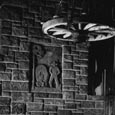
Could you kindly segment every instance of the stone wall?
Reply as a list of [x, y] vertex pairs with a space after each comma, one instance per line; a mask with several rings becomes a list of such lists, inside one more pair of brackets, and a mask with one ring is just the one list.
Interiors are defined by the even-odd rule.
[[[5, 0], [1, 2], [0, 17], [0, 115], [4, 114], [5, 115], [57, 115], [57, 110], [71, 110], [74, 115], [104, 115], [104, 101], [103, 97], [97, 96], [92, 96], [88, 95], [88, 48], [86, 43], [77, 44], [72, 42], [65, 42], [52, 39], [46, 36], [42, 32], [41, 27], [40, 20], [45, 21], [53, 16], [54, 12], [51, 13], [55, 8], [54, 2], [55, 4], [59, 1], [47, 0], [48, 1], [42, 0]], [[61, 74], [61, 78], [60, 82], [61, 86], [61, 90], [59, 91], [54, 88], [49, 87], [47, 88], [41, 87], [40, 90], [35, 91], [32, 87], [33, 85], [32, 80], [34, 76], [32, 71], [33, 67], [32, 56], [33, 52], [32, 47], [35, 44], [41, 44], [45, 46], [52, 46], [61, 48], [62, 52], [61, 71], [60, 69]], [[43, 5], [46, 4], [46, 6]]]

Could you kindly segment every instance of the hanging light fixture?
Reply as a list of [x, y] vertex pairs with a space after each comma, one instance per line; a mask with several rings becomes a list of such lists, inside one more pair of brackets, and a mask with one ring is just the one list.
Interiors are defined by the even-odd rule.
[[[46, 21], [48, 22], [43, 23], [42, 27], [43, 33], [51, 37], [59, 40], [70, 41], [80, 42], [89, 41], [96, 41], [105, 40], [113, 37], [114, 35], [115, 37], [115, 28], [105, 25], [101, 25], [101, 24], [85, 22], [77, 21], [74, 23], [73, 23], [74, 1], [76, 0], [73, 0], [73, 7], [70, 15], [71, 19], [70, 20], [63, 18], [58, 17], [57, 14], [53, 17], [53, 19]], [[58, 10], [59, 10], [61, 6], [62, 8], [62, 0], [61, 0], [58, 6]]]

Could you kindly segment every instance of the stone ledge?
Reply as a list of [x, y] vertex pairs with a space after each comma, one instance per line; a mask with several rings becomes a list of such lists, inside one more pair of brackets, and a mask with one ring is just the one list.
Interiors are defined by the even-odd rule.
[[51, 88], [44, 87], [40, 88], [39, 87], [31, 90], [33, 91], [31, 92], [37, 92], [41, 93], [39, 92], [50, 93], [60, 93], [61, 91], [61, 89]]
[[3, 90], [10, 91], [29, 91], [29, 86], [28, 82], [19, 82], [7, 81], [3, 81], [2, 84], [2, 90], [5, 91]]

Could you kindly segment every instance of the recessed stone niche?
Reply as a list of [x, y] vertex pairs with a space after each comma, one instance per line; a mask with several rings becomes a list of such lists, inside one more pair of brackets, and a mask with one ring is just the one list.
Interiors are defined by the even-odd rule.
[[62, 48], [60, 47], [55, 46], [38, 44], [34, 44], [32, 48], [32, 52], [33, 58], [32, 57], [33, 62], [32, 73], [32, 91], [37, 92], [43, 91], [48, 92], [55, 92], [59, 91], [59, 92], [61, 91], [62, 77]]

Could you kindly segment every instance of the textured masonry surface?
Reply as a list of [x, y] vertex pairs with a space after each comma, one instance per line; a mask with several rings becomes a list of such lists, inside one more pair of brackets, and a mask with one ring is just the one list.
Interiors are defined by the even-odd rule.
[[[103, 97], [95, 96], [89, 96], [88, 93], [88, 63], [88, 46], [84, 43], [80, 44], [76, 44], [72, 42], [67, 42], [59, 41], [54, 39], [54, 40], [44, 35], [43, 34], [41, 28], [40, 20], [45, 21], [53, 16], [54, 12], [50, 12], [55, 9], [53, 4], [58, 2], [55, 0], [47, 0], [47, 2], [40, 0], [4, 0], [1, 6], [0, 13], [0, 115], [4, 114], [5, 115], [57, 115], [57, 110], [71, 110], [74, 115], [104, 115], [104, 101]], [[61, 84], [62, 88], [59, 92], [49, 88], [48, 90], [39, 90], [34, 93], [31, 89], [32, 84], [31, 83], [32, 78], [31, 69], [32, 64], [31, 61], [31, 44], [45, 44], [61, 47], [62, 51], [62, 67]], [[41, 10], [40, 4], [43, 8]], [[46, 6], [42, 5], [46, 4]]]

